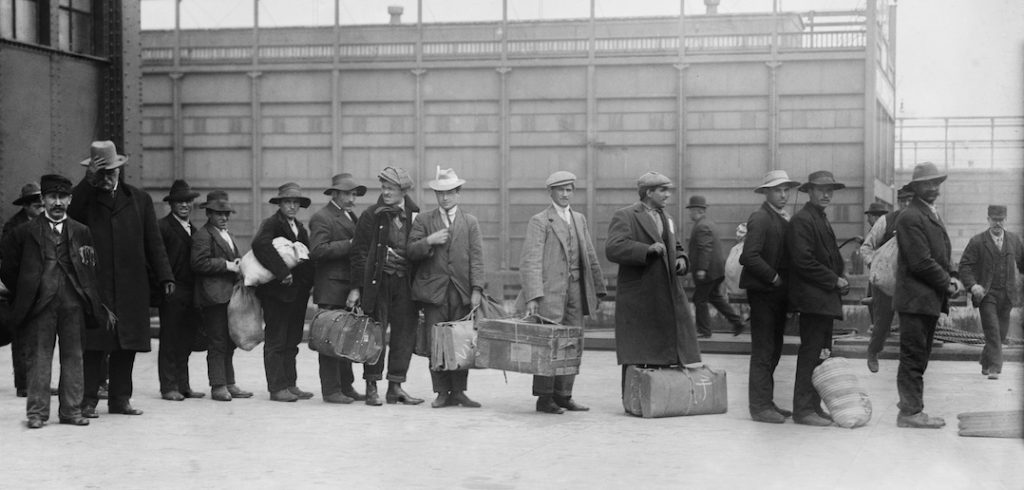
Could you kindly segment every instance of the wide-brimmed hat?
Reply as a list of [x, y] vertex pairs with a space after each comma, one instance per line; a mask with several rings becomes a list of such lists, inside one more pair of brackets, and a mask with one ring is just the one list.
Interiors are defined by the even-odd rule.
[[298, 200], [301, 208], [308, 208], [311, 203], [311, 200], [303, 195], [301, 187], [297, 183], [289, 182], [279, 186], [279, 194], [269, 199], [269, 202], [273, 204], [278, 204], [281, 200], [290, 199], [294, 199]]
[[639, 177], [637, 181], [637, 185], [638, 189], [642, 189], [652, 187], [664, 187], [673, 188], [675, 187], [671, 180], [666, 176], [657, 172], [649, 171]]
[[206, 202], [200, 204], [199, 208], [220, 212], [236, 213], [236, 212], [230, 205], [228, 201], [228, 195], [225, 191], [219, 190], [215, 190], [208, 193], [206, 198]]
[[185, 181], [180, 179], [174, 181], [172, 184], [168, 195], [163, 198], [163, 201], [170, 202], [182, 202], [191, 201], [201, 195], [197, 192], [192, 191], [190, 185]]
[[863, 214], [870, 215], [879, 216], [887, 214], [888, 210], [884, 204], [879, 202], [871, 202], [868, 208]]
[[686, 207], [687, 209], [694, 208], [698, 208], [707, 209], [707, 202], [705, 197], [701, 195], [694, 195], [689, 198], [688, 204]]
[[940, 183], [946, 180], [948, 176], [945, 174], [941, 174], [935, 164], [931, 162], [924, 162], [916, 165], [913, 170], [911, 183], [916, 182], [931, 181], [938, 180]]
[[13, 201], [13, 205], [21, 206], [32, 202], [41, 200], [41, 195], [40, 184], [33, 182], [29, 182], [22, 187], [20, 197]]
[[772, 170], [763, 175], [762, 184], [754, 189], [754, 192], [758, 193], [762, 193], [767, 189], [783, 186], [790, 188], [799, 186], [801, 182], [795, 181], [790, 179], [786, 171], [782, 170]]
[[353, 176], [349, 173], [340, 173], [332, 177], [332, 185], [324, 191], [324, 195], [330, 195], [333, 191], [354, 192], [356, 196], [362, 196], [366, 194], [367, 190], [365, 186], [357, 184]]
[[67, 178], [58, 174], [49, 174], [41, 176], [40, 183], [37, 187], [42, 194], [56, 193], [62, 195], [70, 195], [72, 190], [72, 182]]
[[798, 187], [798, 191], [804, 192], [808, 192], [811, 186], [826, 187], [836, 190], [842, 189], [846, 187], [845, 184], [836, 182], [834, 176], [830, 171], [820, 170], [811, 173], [808, 178], [808, 181]]
[[988, 205], [988, 217], [995, 219], [1005, 219], [1007, 216], [1007, 207], [1003, 205]]
[[431, 180], [428, 185], [432, 190], [442, 192], [451, 190], [460, 187], [466, 183], [466, 181], [458, 177], [453, 169], [441, 169], [439, 165], [437, 168], [435, 180]]
[[378, 175], [378, 179], [383, 182], [387, 182], [397, 186], [404, 191], [409, 189], [413, 186], [413, 182], [407, 171], [402, 168], [387, 166]]
[[98, 161], [97, 168], [103, 170], [109, 170], [121, 167], [129, 160], [126, 156], [117, 154], [116, 145], [111, 141], [108, 140], [104, 141], [93, 141], [90, 146], [90, 158], [81, 161], [79, 165], [88, 166], [94, 161]]
[[562, 186], [570, 184], [575, 184], [576, 176], [570, 172], [562, 170], [563, 171], [557, 171], [553, 173], [546, 179], [545, 186], [549, 188]]

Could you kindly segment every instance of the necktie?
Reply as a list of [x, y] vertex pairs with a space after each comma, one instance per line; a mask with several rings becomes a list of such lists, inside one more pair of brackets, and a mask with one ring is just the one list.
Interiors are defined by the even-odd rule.
[[357, 222], [357, 218], [354, 212], [350, 211], [346, 211], [347, 215], [352, 222], [355, 223]]
[[669, 228], [667, 219], [662, 208], [656, 209], [662, 225], [662, 238], [663, 242], [667, 247], [669, 244]]
[[61, 223], [53, 221], [51, 222], [51, 226], [52, 232], [56, 235], [60, 235], [61, 231], [59, 227]]

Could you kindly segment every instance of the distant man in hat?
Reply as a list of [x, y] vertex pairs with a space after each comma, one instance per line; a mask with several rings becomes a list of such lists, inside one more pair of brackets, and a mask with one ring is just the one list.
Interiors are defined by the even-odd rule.
[[[877, 372], [879, 368], [878, 361], [878, 354], [883, 350], [885, 342], [890, 333], [892, 321], [895, 315], [891, 296], [869, 284], [869, 295], [871, 299], [869, 306], [872, 322], [871, 334], [867, 354], [867, 366], [872, 373]], [[876, 218], [870, 230], [860, 248], [860, 252], [867, 266], [871, 268], [875, 252], [883, 245], [895, 236], [895, 229], [896, 219], [901, 210], [905, 209], [913, 197], [913, 192], [905, 186], [898, 191], [897, 200], [898, 206], [896, 210], [888, 212]]]
[[788, 297], [792, 310], [798, 312], [801, 343], [798, 353], [793, 408], [795, 422], [802, 425], [828, 426], [833, 422], [821, 406], [821, 399], [812, 383], [812, 372], [830, 354], [834, 319], [843, 319], [842, 296], [849, 293], [850, 286], [845, 274], [845, 263], [839, 251], [835, 235], [825, 211], [832, 202], [834, 191], [845, 188], [844, 184], [836, 182], [831, 171], [814, 171], [797, 190], [808, 193], [809, 201], [793, 216], [787, 234], [787, 248], [790, 260]]
[[[128, 158], [118, 154], [112, 141], [95, 141], [90, 146], [91, 157], [79, 163], [87, 169], [86, 177], [73, 189], [73, 199], [68, 209], [69, 216], [89, 227], [94, 240], [98, 263], [97, 272], [102, 296], [117, 317], [117, 328], [112, 332], [102, 329], [86, 332], [84, 345], [85, 391], [83, 402], [83, 417], [96, 418], [100, 382], [109, 374], [108, 406], [110, 413], [141, 416], [142, 410], [133, 407], [130, 402], [133, 390], [132, 375], [136, 353], [151, 350], [149, 306], [152, 297], [171, 295], [175, 288], [175, 281], [160, 234], [152, 200], [149, 194], [122, 181], [121, 171]], [[103, 362], [109, 352], [108, 372], [103, 371]], [[151, 286], [160, 289], [150, 295]]]
[[687, 260], [676, 239], [673, 221], [665, 212], [665, 208], [673, 193], [674, 185], [668, 177], [656, 172], [647, 172], [639, 177], [637, 184], [639, 202], [617, 210], [611, 219], [605, 251], [607, 259], [619, 265], [615, 303], [616, 351], [618, 363], [623, 366], [623, 374], [629, 365], [663, 366], [684, 365], [695, 367], [702, 365], [697, 333], [684, 292], [679, 286], [676, 276], [687, 271]]
[[739, 335], [745, 328], [743, 320], [730, 306], [721, 286], [725, 278], [725, 261], [720, 249], [720, 245], [715, 229], [715, 223], [707, 218], [707, 203], [704, 196], [696, 195], [690, 197], [687, 207], [691, 219], [694, 223], [689, 243], [691, 268], [695, 285], [693, 300], [696, 313], [696, 328], [701, 338], [710, 338], [712, 334], [710, 323], [709, 303], [733, 325], [733, 335]]
[[[10, 218], [3, 226], [0, 237], [7, 235], [17, 227], [30, 221], [41, 214], [44, 208], [41, 198], [39, 184], [32, 182], [23, 185], [19, 198], [13, 201], [14, 205], [22, 207], [19, 211]], [[17, 397], [27, 397], [28, 351], [25, 347], [19, 335], [20, 329], [15, 328], [13, 333], [11, 345], [15, 387]]]
[[1024, 246], [1018, 236], [1004, 229], [1007, 212], [1006, 205], [989, 205], [988, 210], [988, 229], [971, 238], [961, 257], [959, 268], [959, 276], [965, 287], [971, 293], [972, 304], [980, 310], [981, 325], [985, 336], [985, 343], [980, 360], [983, 375], [987, 375], [989, 379], [998, 379], [1002, 366], [1002, 345], [1006, 339], [1009, 327], [1010, 311], [1019, 293], [1016, 284], [1016, 273], [1024, 274]]
[[880, 217], [883, 216], [889, 212], [884, 203], [878, 202], [872, 202], [864, 213], [866, 217], [869, 229], [874, 226]]
[[0, 269], [0, 277], [14, 295], [13, 320], [30, 352], [27, 410], [28, 428], [41, 428], [49, 417], [51, 368], [55, 341], [59, 342], [60, 356], [59, 407], [58, 414], [60, 423], [81, 426], [89, 425], [89, 421], [83, 417], [81, 408], [83, 393], [82, 334], [87, 329], [107, 328], [108, 316], [101, 302], [95, 274], [96, 257], [89, 228], [67, 216], [66, 210], [71, 200], [71, 181], [61, 175], [45, 175], [40, 179], [45, 211], [42, 219], [36, 219], [4, 236], [0, 248], [3, 259]]
[[360, 304], [367, 314], [391, 330], [389, 343], [376, 363], [364, 367], [363, 376], [366, 382], [366, 405], [382, 405], [375, 383], [382, 379], [386, 353], [388, 387], [385, 398], [387, 403], [413, 405], [423, 403], [423, 399], [413, 397], [403, 389], [414, 348], [418, 315], [411, 293], [412, 275], [413, 271], [408, 259], [408, 237], [419, 208], [407, 194], [414, 184], [406, 169], [387, 166], [378, 175], [381, 187], [381, 193], [376, 203], [365, 210], [358, 219], [351, 258], [353, 286], [345, 305], [351, 308]]
[[[350, 262], [353, 240], [358, 219], [354, 209], [356, 198], [366, 194], [367, 188], [357, 183], [350, 173], [342, 173], [334, 176], [330, 187], [323, 192], [331, 198], [327, 204], [313, 215], [309, 222], [310, 234], [310, 257], [315, 264], [313, 295], [313, 301], [322, 309], [332, 310], [345, 308], [345, 304], [353, 282]], [[351, 361], [319, 354], [319, 374], [324, 402], [346, 404], [365, 399], [365, 395], [360, 394], [353, 388], [354, 376]]]
[[[466, 181], [457, 177], [453, 169], [442, 170], [438, 166], [436, 178], [427, 184], [435, 193], [439, 208], [416, 216], [409, 238], [409, 259], [416, 264], [417, 272], [412, 287], [412, 298], [423, 306], [425, 325], [431, 329], [435, 323], [460, 320], [481, 303], [485, 281], [482, 237], [476, 217], [463, 211], [459, 204], [460, 190]], [[433, 390], [437, 395], [431, 406], [437, 408], [453, 405], [475, 408], [482, 406], [466, 396], [468, 369], [447, 371], [431, 371]]]
[[188, 362], [200, 325], [199, 311], [194, 305], [194, 279], [191, 263], [192, 236], [195, 229], [189, 219], [194, 199], [200, 195], [192, 190], [185, 180], [175, 180], [172, 185], [169, 194], [162, 199], [169, 204], [170, 212], [157, 222], [175, 280], [175, 292], [164, 298], [159, 307], [160, 325], [158, 359], [158, 374], [162, 399], [179, 402], [187, 398], [202, 398], [206, 393], [192, 391], [189, 379]]
[[[525, 302], [526, 313], [539, 315], [563, 325], [584, 326], [584, 316], [596, 313], [600, 300], [606, 293], [605, 283], [586, 220], [582, 214], [570, 209], [570, 202], [574, 192], [576, 176], [568, 171], [556, 171], [545, 182], [552, 203], [544, 210], [529, 219], [520, 259], [521, 301]], [[586, 411], [590, 409], [572, 400], [575, 375], [562, 375], [553, 377], [533, 376], [533, 394], [538, 397], [535, 408], [538, 412], [560, 414], [566, 411]]]
[[228, 306], [235, 286], [240, 280], [240, 253], [234, 237], [228, 228], [230, 215], [236, 211], [231, 207], [227, 192], [215, 189], [207, 194], [206, 201], [199, 206], [206, 211], [207, 221], [204, 226], [194, 232], [192, 236], [191, 263], [195, 281], [195, 304], [200, 310], [204, 328], [208, 338], [207, 359], [208, 377], [211, 388], [211, 398], [216, 401], [230, 401], [235, 398], [251, 398], [253, 393], [242, 389], [236, 385], [233, 363], [233, 356], [236, 346], [230, 337], [228, 319]]
[[940, 185], [946, 178], [931, 161], [915, 165], [909, 185], [915, 196], [908, 207], [902, 211], [896, 219], [896, 235], [899, 252], [897, 262], [896, 285], [893, 299], [895, 308], [899, 315], [900, 331], [900, 359], [897, 377], [897, 387], [899, 395], [897, 426], [909, 428], [939, 428], [945, 425], [943, 418], [930, 416], [923, 411], [923, 375], [927, 368], [937, 323], [940, 315], [949, 311], [949, 299], [962, 291], [963, 284], [953, 276], [950, 240], [934, 203], [940, 194]]
[[299, 242], [309, 248], [309, 235], [305, 227], [296, 217], [300, 208], [308, 208], [312, 201], [303, 195], [301, 187], [297, 183], [288, 182], [279, 187], [278, 195], [270, 198], [269, 202], [278, 206], [278, 211], [264, 220], [252, 241], [252, 250], [256, 260], [274, 275], [274, 279], [257, 287], [256, 294], [261, 302], [265, 324], [265, 342], [263, 356], [268, 389], [272, 401], [289, 402], [312, 398], [314, 394], [297, 388], [296, 359], [304, 328], [306, 309], [314, 277], [313, 264], [308, 261], [300, 263], [292, 269], [288, 267], [273, 244], [274, 239], [282, 237], [291, 242]]
[[764, 175], [761, 185], [755, 188], [754, 193], [764, 194], [764, 201], [760, 208], [750, 215], [747, 224], [747, 232], [740, 258], [742, 269], [739, 286], [746, 290], [750, 307], [751, 347], [748, 388], [749, 408], [752, 419], [759, 422], [772, 423], [782, 423], [793, 413], [779, 407], [773, 402], [774, 384], [774, 373], [781, 357], [788, 305], [787, 292], [789, 269], [788, 257], [785, 245], [785, 238], [789, 225], [790, 216], [785, 208], [791, 189], [801, 184], [790, 179], [784, 170], [773, 170]]

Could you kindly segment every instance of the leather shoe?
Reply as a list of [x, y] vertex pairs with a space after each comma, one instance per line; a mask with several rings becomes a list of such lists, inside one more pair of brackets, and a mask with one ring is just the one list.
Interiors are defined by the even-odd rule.
[[299, 398], [293, 393], [287, 389], [283, 389], [276, 392], [271, 393], [270, 398], [272, 401], [287, 402], [296, 402]]
[[347, 386], [342, 389], [341, 393], [348, 397], [353, 399], [355, 401], [366, 401], [366, 396], [357, 392], [352, 386]]
[[707, 339], [712, 337], [712, 334], [710, 333], [700, 333], [699, 335], [698, 333], [698, 338], [703, 339]]
[[738, 336], [744, 332], [748, 328], [749, 324], [749, 320], [744, 320], [736, 325], [735, 324], [732, 332], [733, 336]]
[[[27, 389], [23, 388], [18, 388], [20, 389], [16, 389], [16, 396], [24, 398], [27, 397]], [[982, 374], [986, 374], [988, 373], [984, 373]]]
[[60, 424], [80, 426], [88, 426], [90, 423], [88, 419], [81, 416], [76, 417], [66, 418], [60, 418], [59, 421]]
[[205, 398], [206, 394], [202, 392], [188, 391], [183, 391], [182, 394], [185, 398], [194, 399]]
[[801, 425], [817, 426], [824, 427], [832, 425], [832, 421], [822, 417], [816, 413], [812, 413], [807, 415], [795, 417], [794, 422]]
[[183, 401], [185, 398], [180, 392], [173, 390], [162, 394], [162, 399], [172, 401]]
[[785, 422], [785, 417], [776, 410], [774, 409], [766, 409], [752, 414], [751, 415], [752, 420], [765, 423], [781, 424]]
[[773, 403], [772, 405], [775, 412], [776, 412], [786, 418], [792, 417], [793, 413], [789, 410], [784, 409], [779, 407]]
[[987, 377], [990, 380], [998, 380], [999, 378], [1000, 373], [994, 370], [989, 370], [989, 373]]
[[556, 395], [553, 399], [556, 405], [569, 411], [589, 411], [590, 408], [577, 403], [570, 397], [564, 397]]
[[471, 408], [480, 408], [481, 404], [469, 398], [464, 394], [466, 393], [459, 391], [461, 392], [453, 392], [451, 396], [448, 400], [449, 404], [456, 405], [460, 405], [464, 407]]
[[381, 406], [382, 404], [381, 400], [380, 400], [376, 384], [376, 382], [368, 381], [366, 383], [366, 387], [365, 404], [371, 406]]
[[879, 365], [877, 355], [869, 353], [867, 359], [867, 366], [870, 372], [877, 373], [879, 369]]
[[536, 411], [544, 413], [557, 414], [563, 414], [566, 410], [557, 404], [551, 396], [539, 396], [536, 403]]
[[241, 389], [234, 384], [227, 385], [227, 390], [233, 398], [251, 398], [254, 393], [247, 391]]
[[311, 399], [314, 395], [313, 393], [304, 391], [295, 386], [293, 386], [286, 389], [295, 395], [301, 400]]
[[212, 388], [211, 397], [214, 401], [231, 401], [233, 397], [231, 393], [228, 390], [226, 386], [221, 385]]
[[937, 429], [945, 426], [945, 421], [939, 417], [932, 417], [922, 412], [918, 412], [917, 414], [909, 415], [899, 414], [897, 420], [897, 426], [901, 428], [924, 428]]
[[[981, 371], [981, 374], [984, 375], [988, 375], [989, 373], [989, 368], [985, 367], [983, 367]], [[24, 396], [22, 395], [18, 394], [20, 395], [18, 396]]]
[[407, 405], [414, 405], [423, 403], [423, 399], [413, 397], [404, 391], [399, 383], [391, 383], [386, 394], [385, 399], [388, 404], [392, 404], [401, 403]]
[[135, 415], [143, 415], [143, 410], [134, 408], [129, 404], [131, 403], [127, 403], [119, 406], [110, 406], [107, 411], [112, 414]]
[[436, 397], [434, 401], [432, 401], [431, 406], [433, 408], [440, 408], [455, 404], [449, 398], [449, 392], [439, 392]]
[[27, 423], [27, 427], [31, 429], [38, 429], [43, 427], [44, 422], [41, 418], [35, 417], [30, 417]]
[[82, 417], [95, 419], [96, 418], [100, 418], [95, 407], [88, 406], [81, 409]]
[[324, 402], [328, 403], [341, 404], [350, 404], [355, 400], [352, 398], [347, 396], [341, 392], [337, 392], [323, 397]]

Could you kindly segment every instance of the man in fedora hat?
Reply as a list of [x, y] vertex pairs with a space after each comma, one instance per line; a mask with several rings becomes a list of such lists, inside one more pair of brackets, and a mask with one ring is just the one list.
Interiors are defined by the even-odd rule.
[[615, 316], [616, 361], [623, 367], [623, 383], [628, 365], [670, 366], [675, 365], [688, 365], [695, 367], [702, 364], [697, 334], [685, 294], [677, 280], [678, 274], [687, 272], [687, 260], [677, 240], [672, 219], [664, 212], [675, 186], [668, 177], [656, 172], [647, 172], [637, 179], [638, 202], [616, 211], [611, 219], [605, 251], [607, 258], [618, 265]]
[[[885, 341], [890, 334], [892, 321], [895, 314], [891, 296], [869, 284], [869, 311], [872, 321], [871, 335], [867, 352], [867, 366], [872, 373], [877, 372], [879, 368], [878, 361], [878, 354], [883, 350]], [[860, 253], [869, 269], [873, 262], [875, 251], [895, 236], [895, 229], [896, 219], [900, 211], [906, 208], [913, 197], [913, 192], [906, 185], [897, 191], [897, 209], [886, 213], [876, 219], [860, 248]]]
[[[331, 198], [327, 204], [313, 215], [309, 222], [310, 236], [310, 258], [315, 262], [313, 300], [320, 308], [330, 310], [343, 309], [353, 282], [350, 260], [357, 219], [354, 209], [356, 198], [366, 194], [367, 188], [357, 183], [350, 173], [341, 173], [333, 176], [331, 186], [323, 192]], [[346, 404], [365, 399], [365, 395], [360, 394], [353, 388], [354, 376], [351, 361], [319, 354], [319, 374], [324, 402]]]
[[970, 293], [973, 305], [980, 310], [981, 325], [985, 336], [985, 343], [980, 360], [983, 374], [990, 379], [998, 379], [1002, 366], [1002, 345], [1006, 339], [1009, 327], [1010, 311], [1018, 295], [1016, 273], [1024, 274], [1024, 246], [1018, 236], [1004, 229], [1004, 225], [1007, 215], [1007, 207], [1002, 205], [989, 205], [987, 215], [989, 228], [971, 238], [961, 257], [959, 268], [959, 276]]
[[44, 175], [40, 180], [45, 210], [42, 219], [36, 219], [4, 236], [0, 248], [3, 259], [0, 269], [0, 277], [14, 295], [13, 321], [30, 351], [27, 411], [29, 428], [40, 428], [49, 417], [51, 368], [55, 340], [59, 342], [60, 358], [59, 407], [59, 423], [80, 426], [90, 425], [82, 415], [83, 380], [82, 353], [82, 333], [87, 329], [105, 329], [108, 324], [108, 313], [101, 302], [95, 274], [96, 256], [89, 228], [67, 217], [66, 210], [71, 199], [71, 181], [61, 175]]
[[289, 182], [279, 187], [277, 196], [270, 198], [269, 202], [278, 206], [278, 211], [264, 220], [252, 241], [252, 250], [256, 259], [275, 276], [274, 280], [257, 287], [256, 294], [262, 305], [265, 324], [265, 342], [263, 356], [268, 389], [271, 400], [285, 402], [312, 398], [313, 394], [297, 387], [296, 359], [303, 332], [307, 304], [313, 281], [313, 264], [308, 261], [300, 263], [290, 270], [274, 246], [273, 239], [280, 237], [309, 246], [309, 236], [307, 230], [297, 218], [298, 209], [310, 207], [311, 200], [303, 195], [301, 187], [297, 183]]
[[722, 291], [722, 284], [725, 278], [725, 261], [721, 252], [714, 222], [707, 218], [707, 202], [705, 196], [695, 195], [690, 197], [687, 207], [691, 219], [694, 223], [689, 243], [690, 262], [695, 286], [693, 301], [696, 313], [696, 328], [701, 338], [710, 338], [712, 334], [709, 313], [709, 304], [728, 320], [733, 328], [733, 336], [739, 335], [745, 328], [743, 319], [733, 310]]
[[897, 426], [909, 428], [940, 428], [946, 424], [942, 418], [930, 416], [923, 411], [923, 376], [928, 364], [936, 326], [940, 315], [949, 311], [949, 299], [962, 291], [963, 285], [953, 274], [950, 241], [944, 225], [935, 207], [935, 202], [940, 193], [940, 186], [947, 178], [931, 161], [915, 165], [909, 185], [915, 196], [908, 207], [900, 213], [895, 222], [898, 252], [894, 306], [899, 315], [900, 331], [900, 359], [897, 377], [897, 387], [899, 395]]
[[[360, 304], [367, 314], [386, 327], [390, 326], [390, 340], [386, 347], [388, 388], [385, 397], [387, 403], [413, 405], [422, 403], [423, 399], [411, 396], [400, 386], [405, 382], [415, 343], [417, 312], [411, 294], [412, 269], [408, 260], [408, 237], [419, 208], [407, 194], [414, 183], [405, 169], [387, 166], [377, 175], [382, 189], [378, 200], [361, 214], [357, 224], [351, 259], [353, 286], [345, 305], [351, 308]], [[377, 362], [364, 367], [363, 377], [366, 382], [366, 405], [377, 406], [382, 404], [375, 383], [383, 378], [385, 351]]]
[[[459, 321], [480, 304], [485, 281], [482, 238], [477, 218], [463, 211], [459, 204], [460, 190], [466, 181], [458, 177], [453, 169], [443, 170], [438, 166], [436, 178], [427, 184], [435, 193], [439, 209], [417, 215], [409, 236], [409, 258], [418, 268], [412, 287], [412, 299], [422, 304], [425, 323], [428, 329], [438, 322]], [[475, 408], [481, 405], [466, 396], [468, 369], [449, 371], [431, 371], [432, 387], [437, 395], [431, 406], [437, 408], [453, 405]]]
[[885, 204], [880, 202], [872, 202], [864, 213], [868, 222], [869, 230], [878, 221], [879, 217], [883, 216], [889, 212], [889, 211]]
[[[140, 415], [143, 411], [132, 407], [130, 401], [133, 391], [132, 374], [136, 352], [147, 352], [151, 349], [149, 309], [152, 297], [174, 293], [175, 281], [160, 234], [150, 194], [121, 181], [121, 171], [128, 158], [117, 153], [114, 143], [107, 141], [95, 141], [90, 146], [90, 157], [79, 163], [87, 169], [86, 177], [75, 186], [67, 214], [89, 227], [93, 237], [98, 261], [97, 271], [101, 292], [117, 317], [117, 328], [112, 332], [101, 329], [87, 332], [84, 345], [85, 391], [83, 402], [83, 416], [96, 418], [100, 382], [109, 374], [108, 406], [110, 413]], [[108, 372], [103, 371], [103, 363], [109, 353]]]
[[250, 398], [254, 394], [236, 386], [233, 364], [233, 356], [236, 346], [229, 336], [228, 305], [235, 286], [240, 280], [240, 254], [233, 236], [228, 229], [230, 215], [236, 211], [229, 204], [228, 194], [222, 190], [215, 190], [207, 193], [206, 202], [201, 204], [207, 216], [207, 223], [192, 234], [191, 265], [195, 279], [195, 304], [200, 310], [204, 328], [208, 338], [207, 359], [208, 377], [211, 388], [211, 397], [216, 401], [230, 401], [235, 398]]
[[[22, 187], [20, 196], [12, 203], [22, 208], [4, 224], [0, 236], [6, 236], [17, 227], [30, 221], [41, 214], [44, 208], [41, 198], [39, 184], [30, 181]], [[15, 387], [17, 397], [27, 397], [28, 351], [25, 347], [19, 335], [20, 329], [14, 329], [11, 344]]]
[[834, 191], [845, 188], [844, 184], [836, 182], [831, 172], [822, 170], [813, 172], [797, 190], [808, 193], [809, 201], [791, 219], [786, 240], [790, 262], [788, 295], [791, 309], [799, 313], [799, 326], [801, 342], [798, 352], [793, 407], [794, 421], [799, 424], [819, 426], [831, 426], [832, 420], [823, 410], [820, 397], [811, 381], [814, 368], [829, 355], [831, 348], [833, 321], [843, 317], [841, 297], [849, 292], [850, 286], [845, 274], [845, 263], [839, 251], [834, 232], [825, 211], [832, 201]]
[[205, 393], [193, 391], [189, 383], [188, 361], [199, 330], [200, 323], [199, 312], [194, 303], [194, 278], [191, 266], [191, 250], [194, 227], [189, 220], [194, 199], [198, 196], [185, 180], [174, 180], [168, 195], [162, 199], [171, 207], [168, 215], [158, 221], [161, 236], [175, 280], [175, 291], [160, 302], [159, 309], [160, 324], [158, 358], [158, 374], [162, 399], [180, 402], [186, 398], [202, 398]]
[[[537, 314], [563, 325], [584, 326], [584, 316], [596, 313], [600, 299], [606, 295], [605, 282], [585, 217], [569, 207], [574, 192], [576, 176], [569, 171], [556, 171], [549, 176], [545, 183], [552, 204], [529, 220], [520, 258], [520, 276], [522, 287], [518, 303], [525, 303], [526, 314]], [[533, 394], [538, 397], [536, 407], [537, 412], [559, 414], [565, 411], [586, 411], [590, 409], [572, 400], [575, 375], [533, 376]]]

